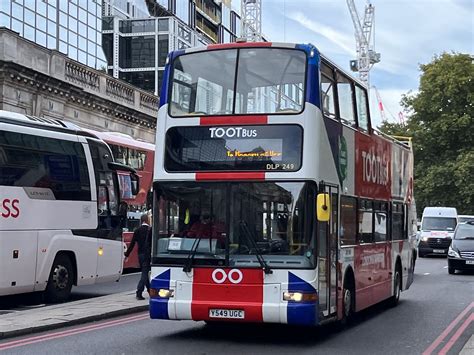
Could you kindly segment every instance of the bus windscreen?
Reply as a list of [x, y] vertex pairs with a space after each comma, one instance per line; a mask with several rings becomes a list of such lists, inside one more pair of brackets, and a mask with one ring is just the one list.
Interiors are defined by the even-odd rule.
[[190, 53], [178, 56], [172, 64], [172, 74], [170, 82], [170, 91], [169, 113], [172, 117], [226, 115], [265, 114], [299, 114], [303, 109], [306, 72], [306, 55], [304, 51], [286, 48], [249, 48], [220, 50]]
[[301, 163], [303, 133], [301, 127], [297, 125], [274, 125], [272, 126], [250, 126], [236, 127], [232, 126], [204, 127], [200, 126], [188, 127], [174, 127], [168, 130], [166, 137], [165, 167], [167, 171], [174, 172], [239, 170], [254, 171], [296, 171], [300, 169]]

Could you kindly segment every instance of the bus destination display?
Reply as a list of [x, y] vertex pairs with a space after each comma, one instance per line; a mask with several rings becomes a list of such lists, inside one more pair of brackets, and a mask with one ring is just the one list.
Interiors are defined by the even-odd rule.
[[192, 171], [214, 171], [233, 170], [256, 171], [298, 171], [301, 165], [302, 141], [302, 128], [297, 125], [273, 125], [271, 126], [259, 126], [173, 127], [166, 134], [166, 143], [165, 168], [169, 171], [179, 172]]

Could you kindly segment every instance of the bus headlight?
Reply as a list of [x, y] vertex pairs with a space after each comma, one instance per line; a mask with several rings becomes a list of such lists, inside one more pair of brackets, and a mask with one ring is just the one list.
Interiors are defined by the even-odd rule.
[[316, 293], [312, 293], [294, 292], [284, 292], [283, 295], [283, 300], [287, 301], [302, 302], [313, 302], [317, 300], [318, 298]]
[[150, 290], [149, 292], [150, 298], [170, 298], [174, 297], [174, 290], [170, 289], [156, 289], [150, 288]]
[[456, 258], [460, 258], [460, 257], [459, 253], [455, 250], [451, 248], [451, 245], [448, 250], [448, 256]]

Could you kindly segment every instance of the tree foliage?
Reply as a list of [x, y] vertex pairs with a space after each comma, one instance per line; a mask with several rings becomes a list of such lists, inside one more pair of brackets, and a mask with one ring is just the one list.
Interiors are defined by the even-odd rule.
[[415, 160], [415, 196], [419, 213], [426, 206], [455, 206], [460, 214], [474, 214], [474, 65], [470, 56], [466, 54], [451, 54], [445, 53], [434, 58], [432, 62], [420, 66], [421, 74], [418, 93], [405, 95], [402, 100], [402, 105], [410, 115], [405, 125], [385, 123], [381, 128], [383, 132], [392, 135], [401, 135], [413, 137], [413, 141]]

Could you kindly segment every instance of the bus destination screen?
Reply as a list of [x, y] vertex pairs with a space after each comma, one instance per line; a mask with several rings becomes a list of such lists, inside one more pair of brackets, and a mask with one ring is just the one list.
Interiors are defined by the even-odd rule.
[[301, 127], [297, 125], [269, 125], [264, 126], [220, 126], [174, 127], [168, 130], [166, 137], [165, 167], [167, 171], [174, 172], [242, 170], [247, 171], [296, 171], [300, 169], [301, 163], [303, 132]]

